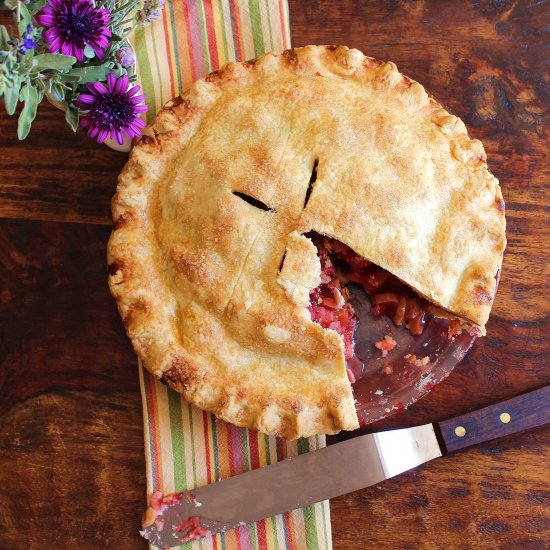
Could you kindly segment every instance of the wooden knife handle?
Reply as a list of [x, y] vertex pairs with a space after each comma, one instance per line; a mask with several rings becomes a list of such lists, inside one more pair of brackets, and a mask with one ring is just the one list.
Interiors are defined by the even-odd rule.
[[447, 452], [452, 452], [487, 441], [516, 433], [532, 428], [544, 425], [550, 422], [550, 386], [545, 386], [499, 403], [485, 407], [445, 421], [434, 424], [443, 442]]

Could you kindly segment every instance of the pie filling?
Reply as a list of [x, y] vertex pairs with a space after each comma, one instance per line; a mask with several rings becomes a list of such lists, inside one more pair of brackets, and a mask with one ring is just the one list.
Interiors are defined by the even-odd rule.
[[[312, 319], [324, 328], [335, 330], [341, 337], [344, 343], [348, 376], [352, 384], [357, 380], [353, 372], [357, 372], [357, 363], [361, 361], [355, 356], [354, 341], [354, 334], [357, 324], [357, 317], [348, 301], [349, 295], [344, 285], [350, 281], [361, 285], [369, 296], [372, 304], [372, 312], [374, 316], [387, 315], [397, 327], [403, 325], [414, 335], [421, 335], [427, 322], [433, 315], [430, 302], [418, 296], [413, 290], [387, 271], [359, 256], [351, 248], [336, 240], [314, 234], [310, 236], [316, 246], [321, 265], [321, 284], [311, 291], [309, 311]], [[389, 335], [375, 344], [384, 357], [397, 346], [395, 341]], [[448, 335], [449, 339], [461, 332], [460, 320], [454, 319], [449, 321]]]
[[[142, 520], [142, 526], [144, 529], [155, 525], [158, 532], [164, 531], [165, 523], [163, 514], [169, 506], [175, 506], [181, 504], [184, 499], [196, 506], [202, 506], [197, 502], [192, 494], [184, 492], [163, 495], [160, 491], [155, 491], [150, 498], [150, 505], [143, 515]], [[210, 530], [204, 527], [199, 516], [191, 516], [180, 524], [173, 527], [174, 532], [183, 534], [178, 542], [181, 544], [207, 536], [211, 534]]]

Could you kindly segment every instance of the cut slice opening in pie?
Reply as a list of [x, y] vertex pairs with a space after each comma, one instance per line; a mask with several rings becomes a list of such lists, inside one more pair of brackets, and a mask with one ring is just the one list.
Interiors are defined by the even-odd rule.
[[[375, 315], [384, 315], [417, 336], [432, 316], [444, 317], [450, 339], [464, 327], [483, 334], [493, 301], [505, 243], [504, 205], [498, 181], [489, 173], [482, 144], [468, 137], [464, 124], [427, 95], [422, 86], [400, 74], [392, 63], [383, 63], [346, 47], [311, 46], [263, 56], [247, 63], [233, 63], [195, 83], [189, 91], [167, 104], [134, 148], [119, 181], [113, 204], [115, 227], [108, 246], [109, 284], [135, 349], [146, 368], [197, 406], [237, 425], [288, 438], [353, 429], [358, 426], [351, 381], [361, 374], [361, 362], [355, 355], [353, 335], [357, 320], [345, 286], [360, 284], [369, 295]], [[390, 335], [375, 344], [380, 354], [392, 353], [395, 343]]]
[[[376, 317], [383, 315], [387, 316], [395, 326], [405, 326], [413, 336], [420, 336], [423, 332], [427, 322], [435, 316], [445, 319], [441, 326], [445, 331], [448, 338], [452, 339], [465, 329], [472, 333], [479, 334], [479, 328], [435, 306], [420, 296], [409, 287], [385, 270], [354, 253], [352, 249], [333, 239], [312, 234], [308, 236], [316, 246], [321, 266], [321, 283], [310, 292], [310, 304], [308, 308], [313, 321], [319, 324], [324, 328], [336, 331], [343, 341], [348, 378], [353, 385], [363, 374], [363, 364], [356, 354], [354, 336], [357, 325], [357, 318], [349, 299], [347, 283], [352, 282], [360, 285], [368, 295], [372, 306], [372, 314]], [[389, 334], [375, 344], [384, 358], [398, 345]]]

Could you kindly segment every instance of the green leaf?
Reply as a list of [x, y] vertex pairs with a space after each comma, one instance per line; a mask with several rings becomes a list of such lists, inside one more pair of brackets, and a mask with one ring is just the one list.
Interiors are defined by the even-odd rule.
[[62, 73], [57, 76], [57, 79], [64, 82], [80, 82], [81, 78], [81, 76], [72, 74], [70, 73]]
[[58, 83], [54, 82], [51, 87], [50, 95], [57, 101], [63, 102], [65, 99], [65, 88]]
[[76, 57], [67, 55], [57, 54], [42, 54], [34, 57], [33, 62], [32, 72], [40, 72], [46, 70], [64, 70], [69, 68], [77, 61]]
[[32, 123], [36, 115], [38, 103], [38, 93], [35, 87], [28, 83], [23, 89], [24, 106], [20, 114], [18, 121], [18, 139], [22, 140], [26, 138], [31, 128]]
[[75, 68], [71, 70], [69, 74], [79, 76], [80, 78], [80, 84], [84, 83], [98, 81], [105, 81], [107, 74], [111, 71], [111, 67], [108, 65], [103, 65], [101, 66], [92, 66]]
[[66, 91], [65, 100], [69, 109], [69, 106], [72, 106], [72, 102], [73, 102], [75, 98], [75, 93], [72, 91], [74, 90], [68, 90]]
[[8, 40], [10, 40], [10, 37], [6, 27], [4, 25], [0, 25], [0, 50], [7, 50], [8, 48]]
[[139, 0], [129, 0], [128, 2], [122, 5], [111, 11], [111, 14], [117, 14], [123, 12], [128, 12], [138, 5]]
[[18, 10], [19, 10], [19, 18], [18, 28], [19, 34], [21, 38], [26, 31], [29, 24], [31, 24], [32, 18], [26, 6], [23, 2], [19, 2]]
[[79, 118], [79, 111], [78, 109], [73, 107], [69, 107], [66, 112], [65, 117], [67, 122], [73, 131], [76, 132], [77, 128], [78, 128]]
[[21, 84], [19, 80], [11, 86], [6, 87], [4, 92], [5, 104], [6, 110], [9, 115], [13, 115], [16, 110], [19, 98], [19, 92]]
[[24, 68], [25, 73], [29, 73], [34, 63], [33, 64], [34, 54], [34, 50], [30, 49], [28, 49], [23, 59], [22, 65]]
[[37, 13], [46, 5], [46, 0], [35, 0], [37, 1], [32, 1], [27, 4], [30, 13], [33, 15]]

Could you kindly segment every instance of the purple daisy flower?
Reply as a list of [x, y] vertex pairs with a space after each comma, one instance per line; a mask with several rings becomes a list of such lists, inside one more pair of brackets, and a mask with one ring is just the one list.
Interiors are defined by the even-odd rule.
[[147, 106], [142, 103], [145, 98], [145, 94], [139, 94], [140, 86], [129, 87], [129, 77], [125, 75], [117, 79], [114, 73], [108, 73], [107, 78], [107, 86], [100, 82], [93, 82], [86, 85], [91, 94], [84, 93], [80, 94], [73, 104], [78, 108], [87, 112], [80, 122], [80, 125], [85, 128], [89, 128], [88, 135], [101, 143], [108, 137], [122, 144], [124, 139], [123, 133], [131, 138], [140, 136], [146, 123], [138, 116], [148, 110]]
[[48, 2], [37, 17], [38, 22], [48, 29], [44, 32], [44, 39], [49, 45], [49, 50], [53, 53], [61, 51], [62, 54], [75, 56], [80, 63], [84, 60], [84, 49], [87, 45], [91, 47], [99, 59], [104, 59], [104, 49], [109, 46], [109, 38], [112, 34], [106, 25], [110, 22], [110, 14], [107, 9], [94, 7], [91, 0], [48, 0]]

